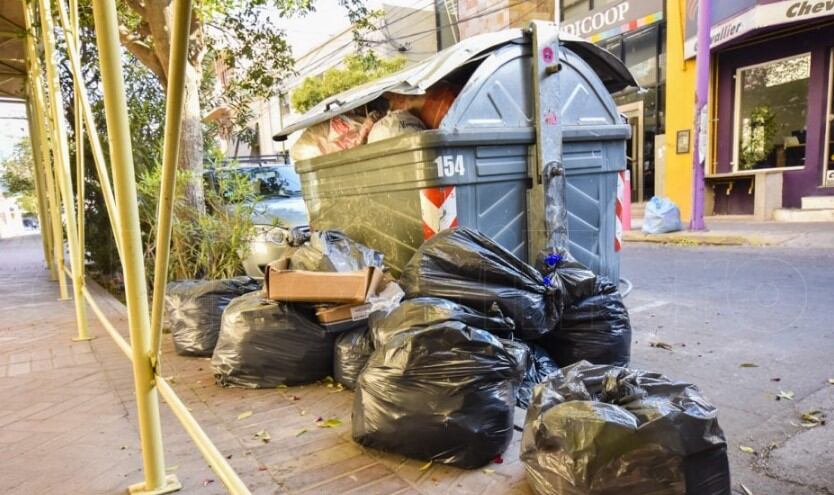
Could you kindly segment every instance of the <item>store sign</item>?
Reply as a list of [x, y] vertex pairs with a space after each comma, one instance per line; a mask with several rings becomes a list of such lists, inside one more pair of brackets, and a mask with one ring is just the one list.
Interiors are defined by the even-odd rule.
[[625, 0], [618, 3], [597, 9], [578, 19], [567, 19], [562, 22], [561, 30], [566, 33], [597, 42], [603, 39], [647, 25], [662, 20], [663, 10], [663, 0]]
[[[713, 49], [753, 30], [811, 19], [834, 15], [834, 0], [790, 0], [767, 4], [757, 4], [753, 7], [726, 19], [714, 23], [711, 32], [711, 45]], [[687, 38], [684, 48], [685, 58], [692, 58], [696, 55], [697, 35], [696, 30], [687, 29]], [[741, 3], [750, 4], [749, 0]], [[691, 14], [688, 8], [687, 17]], [[688, 0], [693, 3], [698, 0]], [[697, 17], [697, 8], [694, 15]]]

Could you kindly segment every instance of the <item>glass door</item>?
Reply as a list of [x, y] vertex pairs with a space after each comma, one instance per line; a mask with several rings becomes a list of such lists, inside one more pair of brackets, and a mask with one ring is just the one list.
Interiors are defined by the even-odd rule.
[[630, 172], [631, 190], [631, 201], [634, 203], [640, 203], [644, 201], [644, 192], [643, 157], [644, 151], [643, 126], [644, 118], [642, 101], [621, 106], [617, 109], [626, 117], [628, 123], [631, 127], [631, 139], [627, 142], [626, 149], [626, 153], [627, 167]]

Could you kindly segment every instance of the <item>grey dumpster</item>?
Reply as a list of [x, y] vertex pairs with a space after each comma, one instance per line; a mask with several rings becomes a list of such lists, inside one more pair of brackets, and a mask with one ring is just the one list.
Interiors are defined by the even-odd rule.
[[[521, 30], [509, 30], [468, 39], [405, 71], [325, 100], [275, 137], [279, 140], [293, 132], [373, 102], [385, 93], [420, 94], [440, 80], [466, 83], [438, 129], [404, 135], [295, 163], [313, 229], [341, 229], [353, 238], [385, 253], [387, 265], [397, 274], [421, 243], [439, 229], [457, 225], [477, 228], [526, 261], [545, 246], [544, 198], [540, 168], [536, 162], [530, 34]], [[631, 130], [620, 118], [610, 93], [636, 83], [620, 61], [593, 45], [574, 38], [562, 39], [560, 52], [561, 71], [552, 77], [560, 77], [563, 136], [563, 160], [567, 178], [567, 201], [570, 251], [595, 271], [617, 280], [619, 273], [619, 256], [614, 250], [617, 173], [625, 168], [625, 144]]]

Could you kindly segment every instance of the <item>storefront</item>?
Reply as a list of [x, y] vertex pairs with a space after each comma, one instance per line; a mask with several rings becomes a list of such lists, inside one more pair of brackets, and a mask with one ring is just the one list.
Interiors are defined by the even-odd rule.
[[632, 201], [641, 202], [649, 199], [656, 193], [656, 137], [664, 133], [666, 42], [663, 0], [564, 0], [562, 4], [562, 30], [589, 40], [602, 46], [625, 62], [645, 91], [639, 92], [633, 87], [614, 95], [620, 110], [629, 120], [633, 130], [633, 137], [627, 151], [632, 180]]
[[[752, 214], [754, 210], [756, 176], [765, 173], [779, 177], [782, 205], [787, 208], [801, 207], [803, 197], [834, 195], [834, 95], [832, 91], [834, 64], [834, 1], [810, 0], [774, 1], [737, 0], [718, 2], [712, 29], [713, 49], [713, 85], [712, 106], [713, 124], [710, 137], [711, 159], [708, 165], [707, 183], [713, 192], [715, 214]], [[689, 59], [695, 52], [694, 0], [688, 0], [685, 55]]]

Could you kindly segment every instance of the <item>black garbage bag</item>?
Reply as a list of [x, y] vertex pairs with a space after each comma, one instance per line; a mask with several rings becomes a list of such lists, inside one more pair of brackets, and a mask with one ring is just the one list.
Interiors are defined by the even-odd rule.
[[730, 495], [731, 489], [725, 437], [718, 423], [716, 408], [706, 401], [694, 385], [671, 381], [660, 374], [582, 362], [561, 370], [536, 388], [526, 418], [520, 457], [526, 468], [528, 481], [536, 494], [555, 495]]
[[352, 240], [340, 231], [329, 230], [313, 233], [308, 241], [293, 251], [290, 257], [290, 269], [324, 272], [351, 272], [374, 266], [383, 267], [383, 254]]
[[377, 348], [381, 347], [389, 340], [399, 333], [410, 332], [449, 321], [462, 322], [472, 327], [488, 331], [500, 337], [508, 338], [512, 336], [514, 325], [513, 321], [503, 316], [496, 306], [487, 314], [478, 312], [468, 307], [449, 300], [433, 297], [421, 297], [404, 301], [388, 313], [383, 312], [373, 313], [369, 318], [369, 324], [373, 345]]
[[558, 279], [563, 289], [565, 306], [594, 295], [597, 282], [597, 275], [570, 255], [569, 251], [562, 249], [544, 250], [538, 254], [535, 267], [545, 275], [545, 282], [549, 285], [553, 285], [553, 278]]
[[404, 268], [400, 281], [408, 298], [427, 296], [444, 298], [464, 304], [480, 312], [488, 312], [495, 303], [504, 314], [514, 321], [516, 336], [526, 340], [540, 338], [551, 331], [559, 321], [556, 289], [545, 285], [542, 274], [481, 233], [465, 228], [459, 228], [442, 231], [424, 243]]
[[523, 377], [516, 395], [516, 405], [524, 409], [527, 408], [532, 397], [534, 387], [552, 375], [558, 372], [559, 368], [544, 348], [536, 344], [530, 343], [528, 357]]
[[272, 387], [279, 385], [297, 385], [314, 382], [332, 374], [334, 336], [317, 323], [310, 307], [283, 303], [264, 299], [261, 293], [251, 293], [234, 299], [224, 312], [221, 331], [212, 359], [212, 365], [218, 384], [225, 386], [231, 385], [249, 388]]
[[595, 295], [583, 299], [567, 307], [563, 312], [561, 321], [556, 330], [543, 339], [542, 343], [559, 366], [566, 366], [584, 360], [597, 364], [603, 364], [619, 366], [628, 366], [630, 359], [631, 337], [631, 327], [628, 312], [615, 285], [602, 276], [596, 283]]
[[419, 459], [449, 464], [468, 469], [484, 466], [506, 449], [513, 436], [514, 402], [514, 383], [518, 381], [519, 366], [514, 356], [498, 338], [484, 330], [473, 327], [461, 321], [442, 320], [434, 324], [412, 325], [413, 330], [396, 333], [372, 354], [357, 382], [352, 417], [352, 431], [354, 440], [363, 445]]
[[222, 313], [232, 299], [247, 293], [260, 290], [262, 285], [251, 277], [242, 276], [227, 279], [215, 280], [187, 280], [171, 282], [166, 286], [164, 323], [170, 327], [175, 349], [178, 354], [188, 356], [211, 356], [217, 340], [220, 329]]
[[366, 324], [346, 332], [337, 337], [334, 349], [334, 379], [348, 389], [353, 390], [359, 375], [373, 351], [373, 345], [370, 332]]

